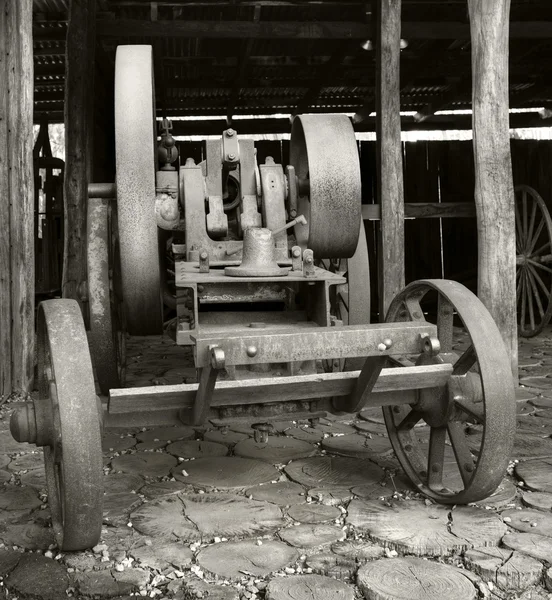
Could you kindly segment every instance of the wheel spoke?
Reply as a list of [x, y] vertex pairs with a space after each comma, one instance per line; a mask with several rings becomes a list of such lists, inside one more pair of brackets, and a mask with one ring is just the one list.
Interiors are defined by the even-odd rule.
[[469, 449], [463, 429], [462, 425], [457, 422], [449, 422], [447, 427], [450, 439], [456, 460], [464, 486], [467, 487], [473, 475], [475, 468], [474, 459]]
[[463, 400], [459, 399], [455, 399], [454, 403], [456, 407], [466, 414], [471, 417], [480, 424], [484, 425], [485, 418], [481, 403], [470, 402]]
[[446, 427], [432, 427], [430, 434], [428, 460], [428, 486], [433, 489], [442, 489], [442, 484], [446, 434], [447, 430]]
[[437, 334], [441, 347], [441, 352], [451, 352], [452, 348], [453, 334], [453, 326], [454, 312], [453, 307], [449, 301], [443, 296], [439, 294], [438, 303], [437, 328]]
[[528, 241], [527, 234], [527, 194], [525, 190], [522, 193], [522, 205], [523, 217], [522, 224], [523, 234], [523, 238], [525, 241], [525, 249], [527, 246]]
[[532, 265], [528, 265], [528, 268], [530, 272], [534, 278], [541, 288], [545, 297], [549, 298], [551, 291], [549, 287], [547, 287], [541, 277]]
[[473, 344], [471, 344], [464, 352], [459, 358], [454, 365], [452, 376], [458, 376], [463, 375], [467, 373], [475, 363], [477, 360], [477, 356]]
[[422, 413], [414, 409], [412, 409], [401, 421], [397, 426], [397, 430], [401, 431], [405, 431], [410, 430], [422, 419]]
[[530, 254], [534, 257], [535, 256], [539, 256], [546, 248], [550, 246], [550, 240], [546, 242], [536, 250]]
[[524, 247], [523, 241], [524, 241], [523, 235], [521, 227], [521, 218], [519, 212], [519, 207], [517, 201], [515, 204], [515, 220], [517, 235], [517, 236], [518, 241], [519, 239], [520, 247]]
[[425, 321], [423, 313], [420, 303], [421, 296], [411, 295], [405, 299], [405, 305], [407, 309], [411, 321]]
[[544, 219], [538, 224], [537, 230], [533, 236], [530, 241], [529, 240], [525, 249], [527, 255], [530, 256], [534, 255], [533, 250], [536, 244], [543, 229], [544, 225]]
[[[533, 237], [533, 231], [535, 223], [535, 219], [537, 207], [537, 202], [533, 201], [531, 210], [531, 214], [529, 223], [528, 232], [528, 243], [529, 247], [537, 241], [538, 233], [536, 237]], [[539, 226], [544, 222], [541, 219]], [[530, 250], [528, 252], [530, 255]], [[535, 240], [535, 242], [532, 241]]]
[[533, 292], [533, 296], [538, 309], [541, 321], [544, 316], [544, 311], [540, 297], [540, 294], [535, 280], [530, 269], [528, 271], [528, 279], [531, 286]]
[[547, 272], [552, 274], [552, 269], [539, 263], [538, 262], [531, 259], [527, 259], [527, 262], [532, 265], [533, 265], [537, 268], [541, 269]]

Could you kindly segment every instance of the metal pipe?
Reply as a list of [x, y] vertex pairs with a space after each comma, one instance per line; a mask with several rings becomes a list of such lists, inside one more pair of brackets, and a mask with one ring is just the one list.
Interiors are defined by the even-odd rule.
[[116, 198], [116, 183], [88, 183], [88, 197], [93, 198]]

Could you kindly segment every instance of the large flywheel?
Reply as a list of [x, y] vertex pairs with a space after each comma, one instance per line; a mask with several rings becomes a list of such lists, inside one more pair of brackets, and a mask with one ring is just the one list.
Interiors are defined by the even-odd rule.
[[155, 120], [152, 52], [151, 46], [119, 46], [117, 50], [115, 72], [115, 116], [117, 211], [118, 215], [123, 293], [128, 330], [131, 335], [144, 335], [161, 333], [162, 328], [162, 310], [158, 232], [154, 209], [156, 192], [155, 185]]
[[361, 216], [361, 186], [358, 150], [353, 128], [348, 117], [344, 115], [303, 115], [295, 118], [292, 127], [290, 150], [290, 163], [294, 167], [298, 185], [298, 212], [307, 218], [307, 226], [295, 227], [298, 245], [312, 249], [316, 258], [351, 258], [356, 250]]

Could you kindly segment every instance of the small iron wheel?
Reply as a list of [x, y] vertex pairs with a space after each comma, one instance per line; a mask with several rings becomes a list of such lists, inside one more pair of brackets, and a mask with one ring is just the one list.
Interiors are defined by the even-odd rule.
[[117, 213], [109, 199], [90, 198], [88, 204], [87, 228], [88, 296], [89, 301], [90, 323], [89, 343], [97, 378], [102, 394], [108, 395], [110, 389], [122, 387], [125, 381], [126, 359], [126, 330], [121, 282]]
[[[445, 280], [424, 280], [411, 283], [393, 300], [386, 317], [386, 322], [415, 321], [430, 321], [437, 324], [440, 352], [432, 356], [429, 352], [396, 361], [398, 366], [419, 365], [448, 362], [453, 365], [452, 374], [444, 387], [417, 391], [415, 404], [384, 407], [383, 412], [390, 439], [396, 455], [409, 478], [422, 493], [444, 504], [465, 504], [485, 499], [497, 488], [506, 470], [515, 434], [515, 395], [510, 361], [499, 331], [488, 311], [477, 297], [459, 283]], [[462, 323], [468, 338], [464, 349], [458, 353], [453, 350], [453, 325], [455, 314]], [[424, 422], [429, 426], [429, 440], [422, 439], [415, 426]], [[437, 314], [434, 319], [428, 317], [432, 312]], [[470, 430], [478, 433], [470, 436]]]
[[515, 188], [516, 255], [517, 270], [516, 275], [517, 281], [516, 285], [519, 332], [522, 337], [531, 337], [539, 334], [549, 322], [552, 315], [552, 219], [545, 203], [539, 194], [532, 188], [526, 185], [520, 185]]
[[77, 551], [96, 546], [101, 534], [103, 495], [103, 467], [101, 445], [101, 427], [91, 362], [84, 324], [79, 306], [75, 300], [57, 299], [43, 302], [39, 305], [37, 346], [38, 356], [38, 399], [19, 407], [13, 413], [10, 424], [11, 433], [18, 441], [33, 443], [44, 448], [45, 469], [54, 535], [59, 548], [64, 551]]

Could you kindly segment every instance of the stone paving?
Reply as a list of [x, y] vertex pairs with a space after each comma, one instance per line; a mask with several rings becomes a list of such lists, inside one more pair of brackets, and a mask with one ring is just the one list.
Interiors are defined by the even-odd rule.
[[[8, 428], [13, 401], [5, 402], [0, 411], [0, 581], [6, 598], [121, 598], [136, 597], [221, 600], [382, 599], [460, 599], [478, 598], [540, 600], [552, 596], [552, 331], [550, 327], [537, 338], [520, 341], [520, 387], [517, 396], [518, 432], [509, 472], [495, 494], [475, 507], [442, 507], [412, 492], [393, 457], [379, 408], [316, 422], [279, 421], [267, 444], [256, 444], [250, 427], [162, 427], [106, 430], [104, 439], [105, 507], [101, 542], [88, 552], [62, 553], [53, 544], [41, 452], [12, 440]], [[129, 350], [128, 385], [181, 383], [194, 374], [188, 363], [183, 366], [169, 339], [132, 340]]]

